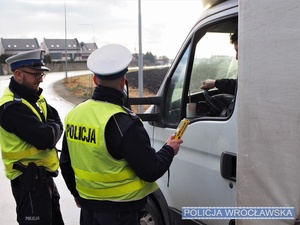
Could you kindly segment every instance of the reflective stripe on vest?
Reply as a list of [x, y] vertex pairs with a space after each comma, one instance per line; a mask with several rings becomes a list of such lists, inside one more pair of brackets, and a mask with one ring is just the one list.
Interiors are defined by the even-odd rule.
[[[122, 200], [121, 199], [117, 199], [119, 195], [120, 196], [130, 194], [145, 188], [147, 182], [145, 182], [141, 180], [136, 180], [132, 182], [125, 185], [118, 186], [109, 188], [102, 188], [96, 189], [92, 188], [88, 188], [79, 184], [76, 184], [76, 187], [84, 193], [92, 194], [92, 195], [103, 198], [112, 197], [118, 200]], [[144, 197], [143, 195], [141, 198]]]
[[99, 182], [110, 182], [121, 181], [125, 178], [129, 178], [135, 175], [135, 173], [130, 169], [129, 169], [126, 167], [125, 169], [118, 173], [114, 174], [106, 174], [94, 173], [82, 170], [75, 168], [73, 168], [74, 171], [77, 176], [80, 177], [84, 178], [85, 180]]
[[[38, 166], [43, 166], [47, 168], [51, 168], [54, 165], [56, 167], [58, 159], [56, 154], [48, 157], [47, 160], [42, 159], [40, 160], [35, 160], [27, 159], [29, 160], [23, 159], [21, 160], [22, 164], [26, 166], [31, 162], [33, 162]], [[11, 164], [6, 164], [4, 165], [6, 170], [9, 171], [14, 171], [13, 167], [13, 163], [9, 163]], [[54, 172], [58, 169], [52, 170], [54, 169], [50, 169], [51, 172]], [[45, 150], [40, 150], [43, 151]]]

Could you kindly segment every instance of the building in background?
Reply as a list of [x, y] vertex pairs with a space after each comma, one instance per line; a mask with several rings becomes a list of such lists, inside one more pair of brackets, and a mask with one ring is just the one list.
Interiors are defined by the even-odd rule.
[[76, 38], [72, 39], [48, 39], [44, 38], [42, 44], [41, 42], [41, 47], [45, 50], [46, 54], [50, 55], [52, 61], [65, 61], [66, 57], [66, 50], [67, 52], [67, 59], [73, 61], [80, 61], [81, 59], [81, 47], [77, 39]]
[[80, 42], [76, 38], [72, 39], [48, 39], [44, 38], [42, 43], [40, 45], [36, 38], [30, 39], [19, 39], [1, 38], [0, 47], [0, 56], [3, 55], [7, 57], [26, 51], [37, 49], [41, 48], [45, 50], [45, 55], [50, 56], [51, 61], [54, 62], [61, 61], [65, 61], [66, 57], [66, 51], [67, 53], [67, 57], [68, 61], [86, 61], [88, 57], [92, 52], [98, 48], [96, 43], [88, 43]]
[[22, 52], [32, 50], [41, 48], [36, 38], [30, 39], [11, 39], [1, 38], [0, 49], [0, 55], [9, 55], [9, 56], [17, 54]]
[[81, 49], [81, 59], [83, 60], [87, 60], [88, 56], [95, 50], [99, 48], [97, 47], [96, 43], [86, 43], [82, 42], [80, 43]]

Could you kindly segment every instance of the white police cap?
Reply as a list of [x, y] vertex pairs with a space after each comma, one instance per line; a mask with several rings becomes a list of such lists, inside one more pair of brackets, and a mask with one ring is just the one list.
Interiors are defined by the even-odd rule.
[[88, 58], [87, 62], [87, 66], [98, 78], [106, 80], [113, 80], [125, 75], [128, 70], [129, 65], [132, 60], [132, 55], [130, 51], [125, 47], [121, 45], [117, 44], [109, 44], [98, 49], [91, 53], [91, 54]]
[[43, 62], [43, 53], [46, 52], [42, 49], [34, 49], [36, 50], [32, 50], [20, 53], [12, 56], [6, 59], [6, 63], [9, 65], [10, 65], [11, 70], [13, 71], [19, 68], [24, 67], [29, 67], [29, 68], [41, 70], [46, 71], [50, 71], [50, 69], [46, 67], [44, 63]]

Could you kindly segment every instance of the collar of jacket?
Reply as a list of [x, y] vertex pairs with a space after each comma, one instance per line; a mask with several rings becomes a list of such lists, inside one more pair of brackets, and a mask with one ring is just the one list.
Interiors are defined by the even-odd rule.
[[100, 101], [103, 101], [118, 105], [123, 106], [124, 104], [123, 100], [124, 96], [125, 95], [121, 92], [113, 88], [107, 87], [100, 85], [99, 85], [95, 87], [93, 94], [92, 99]]

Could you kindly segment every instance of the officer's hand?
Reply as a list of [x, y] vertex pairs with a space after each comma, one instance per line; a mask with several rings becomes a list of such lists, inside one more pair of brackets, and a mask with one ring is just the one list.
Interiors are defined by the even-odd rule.
[[56, 124], [61, 128], [59, 129], [63, 130], [63, 125], [59, 117], [55, 118], [47, 118], [46, 124], [47, 123], [48, 124]]
[[75, 196], [74, 198], [75, 202], [78, 208], [81, 208], [81, 205], [79, 203], [77, 198]]
[[169, 138], [166, 143], [166, 145], [168, 145], [173, 148], [174, 154], [175, 156], [178, 153], [180, 146], [183, 142], [180, 138], [180, 140], [175, 140], [175, 138], [174, 140], [175, 136], [173, 133]]

